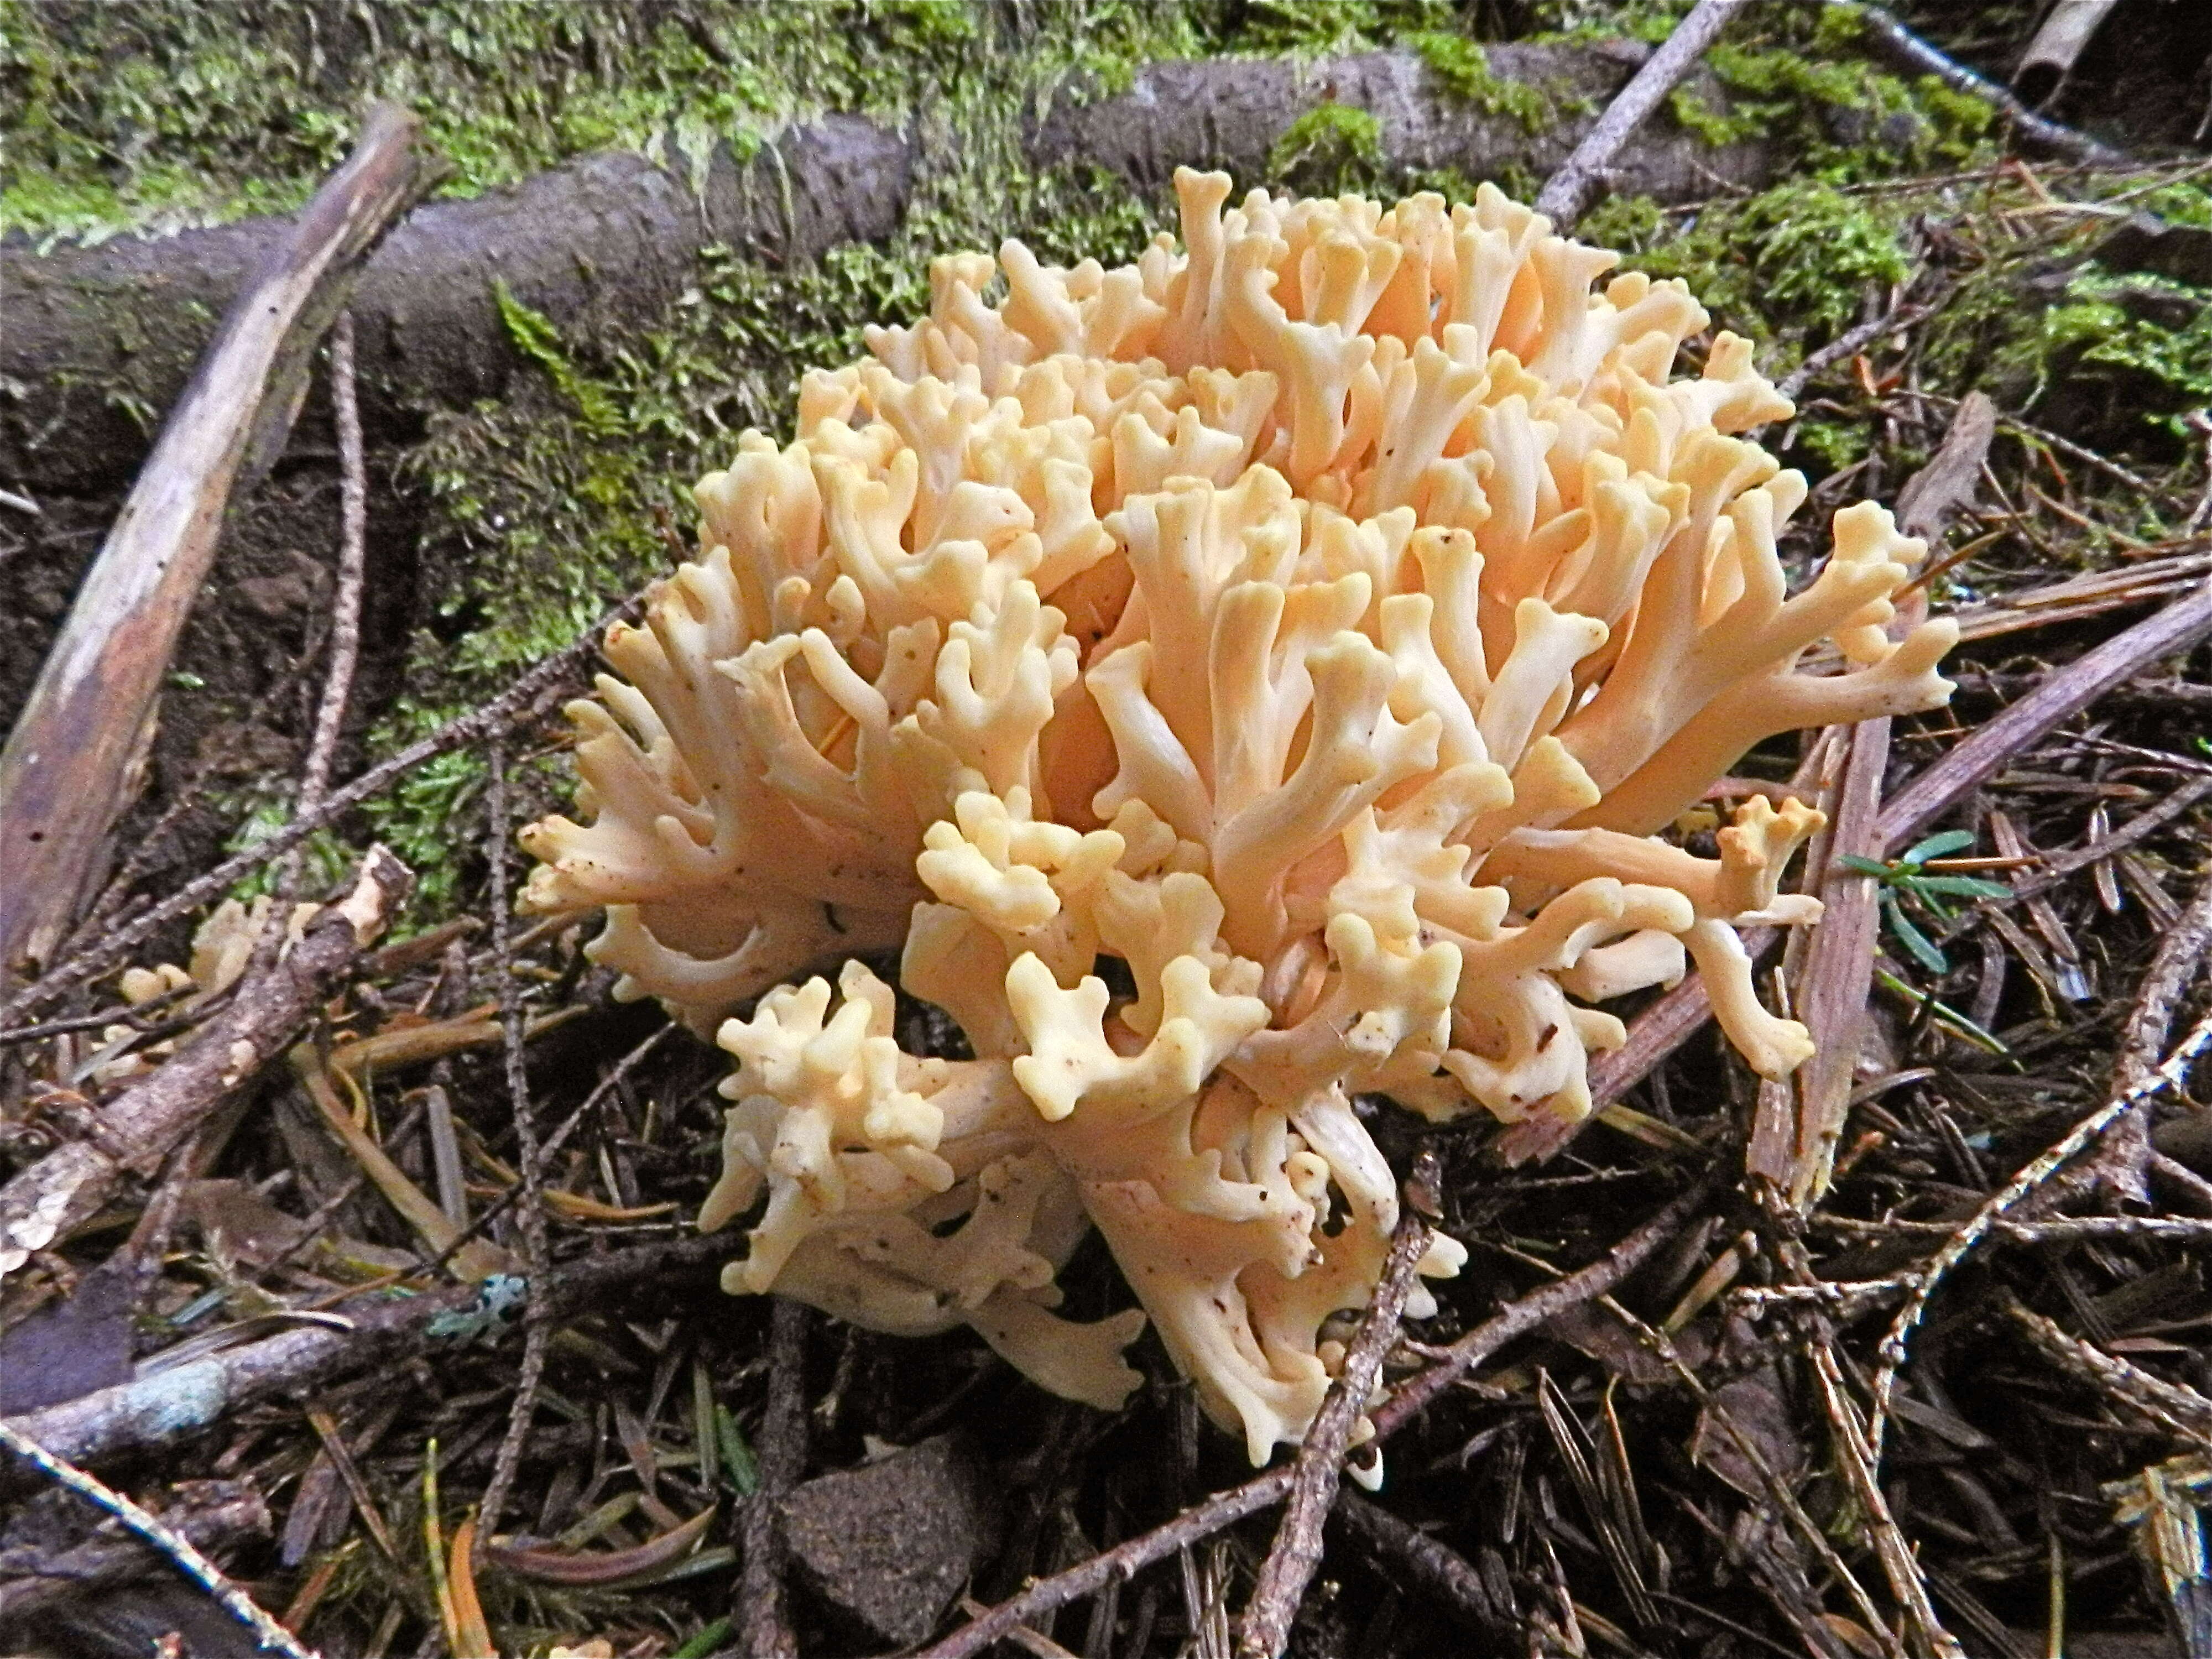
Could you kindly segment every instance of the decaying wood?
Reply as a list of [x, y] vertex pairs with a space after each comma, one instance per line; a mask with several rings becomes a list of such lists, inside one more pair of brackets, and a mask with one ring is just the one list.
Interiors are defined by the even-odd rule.
[[[594, 155], [471, 200], [433, 202], [410, 216], [368, 263], [354, 294], [364, 425], [370, 443], [405, 440], [419, 430], [422, 407], [462, 408], [503, 394], [525, 362], [506, 332], [495, 295], [497, 282], [565, 331], [604, 316], [657, 313], [696, 280], [699, 252], [720, 243], [777, 264], [806, 261], [836, 244], [882, 240], [902, 222], [912, 188], [914, 158], [908, 139], [857, 116], [833, 115], [790, 129], [746, 161], [717, 143], [695, 179], [682, 157], [665, 166], [633, 153]], [[119, 481], [145, 444], [131, 419], [101, 390], [118, 380], [157, 409], [173, 400], [207, 334], [198, 317], [220, 312], [284, 230], [283, 221], [260, 219], [172, 236], [120, 236], [88, 248], [0, 250], [0, 289], [9, 295], [9, 327], [0, 339], [0, 374], [21, 383], [25, 395], [0, 410], [0, 473], [36, 489], [91, 494]]]
[[1573, 225], [1598, 190], [1629, 137], [1648, 119], [1662, 99], [1684, 78], [1729, 21], [1742, 9], [1743, 0], [1700, 0], [1675, 27], [1665, 43], [1643, 64], [1542, 187], [1534, 204], [1536, 211], [1549, 216], [1562, 231]]
[[2027, 105], [2039, 108], [2047, 105], [2060, 88], [2079, 58], [2118, 3], [2116, 0], [2057, 0], [2034, 33], [2012, 76], [2012, 87]]
[[371, 115], [358, 147], [243, 285], [209, 352], [168, 416], [152, 455], [118, 515], [0, 756], [0, 860], [9, 878], [0, 888], [0, 986], [25, 959], [46, 965], [98, 873], [112, 827], [133, 795], [154, 726], [161, 686], [198, 588], [212, 562], [231, 489], [276, 460], [296, 411], [316, 342], [343, 306], [362, 258], [434, 179], [414, 116], [386, 106]]
[[149, 1077], [96, 1113], [91, 1134], [58, 1147], [0, 1186], [0, 1279], [99, 1212], [131, 1173], [145, 1174], [285, 1045], [405, 899], [414, 883], [411, 873], [381, 846], [364, 858], [349, 895], [318, 912], [276, 967], [240, 984], [228, 1003]]
[[2118, 151], [2065, 125], [2037, 114], [2008, 90], [1966, 67], [1905, 27], [1883, 8], [1851, 0], [1825, 0], [1829, 5], [1846, 5], [1859, 18], [1866, 40], [1876, 52], [1903, 70], [1917, 75], [1933, 75], [1953, 90], [1990, 103], [2030, 144], [2078, 163], [2113, 164], [2126, 160]]
[[[0, 1629], [52, 1603], [97, 1592], [162, 1570], [159, 1553], [131, 1538], [94, 1535], [70, 1547], [44, 1554], [28, 1550], [0, 1550]], [[270, 1532], [271, 1520], [267, 1503], [250, 1482], [226, 1480], [181, 1481], [156, 1518], [204, 1553], [213, 1554]]]
[[[811, 260], [836, 245], [885, 240], [905, 220], [920, 163], [918, 138], [839, 113], [792, 127], [749, 161], [717, 144], [695, 179], [681, 158], [665, 166], [639, 155], [595, 155], [469, 201], [433, 203], [411, 216], [368, 264], [355, 295], [365, 426], [371, 443], [411, 438], [424, 408], [460, 408], [502, 394], [526, 365], [508, 337], [493, 295], [495, 280], [563, 331], [589, 330], [603, 318], [653, 316], [696, 281], [699, 252], [719, 243], [780, 265]], [[99, 390], [118, 378], [152, 406], [167, 406], [205, 338], [195, 313], [221, 310], [282, 226], [263, 220], [169, 237], [118, 237], [93, 248], [0, 249], [0, 289], [10, 293], [9, 328], [0, 337], [0, 373], [23, 390], [0, 407], [0, 474], [29, 489], [86, 494], [118, 484], [145, 444], [127, 415]], [[1028, 136], [1028, 162], [1037, 168], [1073, 161], [1106, 168], [1158, 195], [1177, 165], [1228, 167], [1244, 183], [1263, 177], [1273, 146], [1299, 114], [1332, 100], [1376, 115], [1389, 161], [1405, 168], [1466, 167], [1474, 177], [1510, 167], [1549, 173], [1594, 119], [1571, 112], [1536, 131], [1450, 94], [1410, 51], [1323, 59], [1200, 60], [1152, 65], [1127, 92], [1082, 105], [1070, 87]], [[1757, 186], [1774, 171], [1772, 147], [1755, 140], [1715, 148], [1662, 115], [1620, 161], [1620, 187], [1677, 202], [1711, 195], [1717, 180]], [[1626, 43], [1493, 46], [1492, 72], [1559, 97], [1565, 107], [1612, 100], [1648, 52]], [[1700, 82], [1701, 95], [1725, 102], [1717, 83]]]
[[0, 1448], [39, 1470], [41, 1474], [112, 1515], [206, 1590], [226, 1610], [252, 1631], [259, 1648], [282, 1654], [288, 1659], [317, 1659], [314, 1655], [231, 1580], [190, 1538], [129, 1498], [52, 1452], [13, 1423], [0, 1419]]
[[740, 1517], [744, 1564], [739, 1591], [739, 1659], [797, 1659], [798, 1645], [791, 1624], [784, 1582], [786, 1552], [779, 1512], [779, 1503], [804, 1472], [807, 1433], [804, 1363], [811, 1311], [802, 1304], [781, 1296], [774, 1301], [769, 1348], [769, 1385], [759, 1458], [760, 1486]]

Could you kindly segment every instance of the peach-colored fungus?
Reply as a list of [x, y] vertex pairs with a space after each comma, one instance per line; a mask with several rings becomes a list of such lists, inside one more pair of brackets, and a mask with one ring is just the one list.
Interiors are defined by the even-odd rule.
[[[1226, 176], [1182, 173], [1182, 244], [1162, 235], [1133, 267], [1044, 267], [1020, 244], [938, 261], [927, 319], [869, 332], [869, 360], [805, 377], [793, 444], [747, 433], [730, 468], [701, 483], [702, 554], [657, 592], [643, 628], [614, 629], [598, 698], [574, 705], [584, 825], [556, 817], [527, 830], [534, 908], [607, 910], [593, 954], [735, 1055], [722, 1176], [699, 1220], [719, 1228], [767, 1200], [729, 1289], [787, 1293], [877, 1329], [924, 1334], [965, 1322], [1044, 1387], [1112, 1407], [1136, 1381], [1120, 1355], [1142, 1315], [1076, 1326], [1057, 1316], [1054, 1274], [1094, 1224], [1207, 1409], [1261, 1460], [1305, 1431], [1341, 1354], [1323, 1324], [1370, 1297], [1398, 1212], [1394, 1178], [1351, 1101], [1373, 1092], [1439, 1121], [1478, 1106], [1534, 1132], [1588, 1115], [1587, 1056], [1624, 1041], [1620, 1020], [1593, 1006], [1700, 968], [1725, 1032], [1762, 1075], [1784, 1077], [1809, 1053], [1805, 1030], [1759, 1006], [1736, 927], [1813, 921], [1820, 907], [1778, 886], [1819, 814], [1753, 799], [1705, 860], [1654, 836], [1753, 744], [1775, 732], [1939, 706], [1948, 620], [1891, 636], [1892, 599], [1923, 555], [1871, 501], [1837, 514], [1831, 558], [1790, 595], [1775, 541], [1807, 486], [1739, 433], [1791, 413], [1737, 337], [1717, 335], [1696, 379], [1669, 380], [1678, 348], [1709, 320], [1681, 284], [1603, 274], [1615, 261], [1486, 186], [1470, 206], [1230, 195]], [[852, 957], [898, 947], [903, 987], [957, 1019], [977, 1058], [951, 1062], [900, 1052], [890, 989]], [[1465, 1251], [1439, 1235], [1422, 1270], [1449, 1276]], [[1820, 641], [1839, 648], [1840, 672], [1797, 672]], [[1093, 973], [1102, 953], [1126, 963], [1133, 996]]]

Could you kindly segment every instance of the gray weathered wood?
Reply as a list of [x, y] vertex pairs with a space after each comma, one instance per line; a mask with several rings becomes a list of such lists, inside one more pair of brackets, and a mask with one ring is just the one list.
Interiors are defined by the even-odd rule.
[[243, 289], [179, 400], [114, 524], [0, 757], [0, 984], [26, 960], [44, 962], [60, 941], [102, 865], [108, 834], [135, 794], [166, 673], [193, 599], [211, 563], [233, 485], [274, 461], [301, 401], [315, 343], [339, 311], [363, 256], [434, 179], [414, 116], [385, 106], [372, 113], [356, 150], [317, 194]]

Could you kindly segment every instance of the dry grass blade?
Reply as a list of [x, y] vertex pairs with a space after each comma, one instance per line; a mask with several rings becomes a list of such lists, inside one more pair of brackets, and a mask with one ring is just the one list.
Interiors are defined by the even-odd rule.
[[488, 1542], [478, 1551], [482, 1561], [514, 1577], [544, 1583], [577, 1587], [605, 1586], [656, 1571], [681, 1559], [704, 1534], [717, 1511], [712, 1506], [645, 1542], [629, 1549], [588, 1553], [503, 1546]]

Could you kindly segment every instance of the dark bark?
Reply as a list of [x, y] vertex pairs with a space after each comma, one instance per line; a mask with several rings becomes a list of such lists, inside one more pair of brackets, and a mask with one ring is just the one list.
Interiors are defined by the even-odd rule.
[[[1540, 179], [1564, 161], [1651, 52], [1638, 42], [1596, 45], [1498, 45], [1486, 49], [1492, 75], [1549, 93], [1561, 107], [1561, 116], [1533, 134], [1512, 116], [1490, 112], [1454, 93], [1413, 52], [1395, 50], [1304, 64], [1291, 59], [1225, 59], [1169, 63], [1149, 69], [1122, 96], [1054, 111], [1033, 137], [1031, 159], [1042, 163], [1089, 160], [1150, 191], [1164, 191], [1177, 165], [1224, 168], [1243, 185], [1266, 179], [1270, 151], [1292, 119], [1331, 100], [1376, 116], [1388, 161], [1405, 170], [1454, 167], [1474, 181], [1516, 167]], [[1711, 196], [1731, 185], [1763, 183], [1772, 171], [1772, 155], [1757, 143], [1715, 148], [1661, 113], [1606, 174], [1616, 191], [1678, 201]], [[1709, 74], [1686, 82], [1711, 103], [1722, 102]]]
[[[411, 438], [421, 410], [502, 396], [519, 362], [492, 297], [495, 279], [563, 331], [654, 316], [695, 279], [697, 252], [719, 241], [770, 262], [805, 261], [842, 242], [885, 239], [904, 218], [916, 161], [908, 140], [858, 117], [834, 115], [793, 131], [747, 162], [718, 147], [696, 192], [683, 161], [665, 167], [635, 154], [593, 156], [473, 200], [437, 203], [416, 211], [368, 264], [355, 298], [363, 422], [371, 447]], [[1162, 197], [1177, 165], [1226, 167], [1245, 184], [1267, 178], [1270, 149], [1297, 116], [1330, 100], [1377, 116], [1388, 161], [1407, 171], [1451, 167], [1477, 180], [1516, 167], [1539, 178], [1562, 161], [1650, 52], [1622, 41], [1599, 46], [1496, 46], [1488, 52], [1492, 73], [1551, 93], [1565, 113], [1537, 133], [1454, 94], [1410, 52], [1379, 52], [1304, 64], [1285, 59], [1205, 60], [1155, 65], [1127, 93], [1083, 106], [1064, 99], [1035, 125], [1028, 144], [1034, 166], [1090, 161]], [[135, 468], [149, 441], [130, 409], [166, 410], [239, 283], [286, 222], [262, 220], [164, 238], [119, 237], [95, 246], [40, 253], [19, 239], [0, 248], [0, 283], [10, 296], [0, 357], [0, 481], [37, 497], [112, 490]], [[1607, 176], [1614, 189], [1680, 201], [1766, 179], [1772, 157], [1757, 143], [1712, 148], [1661, 112]]]
[[[771, 262], [805, 260], [840, 242], [883, 238], [902, 219], [912, 181], [906, 142], [857, 117], [833, 116], [793, 131], [744, 164], [718, 145], [696, 193], [680, 160], [671, 169], [632, 154], [593, 156], [477, 199], [428, 204], [395, 230], [366, 266], [353, 297], [363, 424], [371, 443], [406, 440], [420, 409], [501, 397], [517, 363], [493, 297], [496, 280], [563, 329], [611, 316], [653, 317], [693, 281], [699, 249], [720, 241]], [[244, 278], [289, 229], [289, 220], [264, 219], [162, 238], [119, 237], [95, 246], [40, 253], [19, 239], [0, 249], [0, 289], [9, 295], [7, 330], [0, 337], [0, 477], [31, 495], [100, 493], [129, 477], [149, 441], [129, 407], [167, 409]]]

